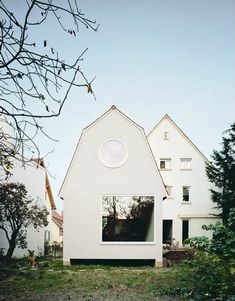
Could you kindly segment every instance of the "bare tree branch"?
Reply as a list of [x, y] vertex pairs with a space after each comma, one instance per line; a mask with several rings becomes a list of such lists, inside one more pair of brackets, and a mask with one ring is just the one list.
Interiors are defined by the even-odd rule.
[[[96, 21], [91, 20], [84, 15], [78, 7], [76, 0], [72, 1], [69, 0], [60, 2], [57, 0], [29, 0], [21, 1], [24, 12], [23, 19], [16, 7], [11, 8], [8, 1], [0, 0], [0, 135], [3, 139], [0, 140], [0, 164], [7, 173], [11, 165], [11, 158], [16, 158], [18, 154], [23, 157], [28, 156], [30, 161], [36, 152], [39, 157], [40, 152], [34, 140], [37, 134], [41, 133], [51, 140], [51, 138], [39, 123], [41, 119], [56, 117], [60, 115], [65, 102], [69, 96], [72, 88], [79, 88], [83, 87], [95, 97], [92, 87], [93, 79], [89, 81], [82, 71], [81, 64], [87, 49], [74, 58], [72, 62], [68, 62], [60, 56], [58, 51], [45, 40], [35, 40], [34, 29], [38, 26], [45, 26], [50, 19], [50, 25], [54, 20], [53, 27], [58, 35], [58, 28], [73, 38], [76, 38], [81, 26], [96, 31], [100, 25], [96, 25]], [[6, 126], [10, 132], [15, 134], [10, 134], [6, 132]], [[72, 27], [68, 26], [72, 22]]]

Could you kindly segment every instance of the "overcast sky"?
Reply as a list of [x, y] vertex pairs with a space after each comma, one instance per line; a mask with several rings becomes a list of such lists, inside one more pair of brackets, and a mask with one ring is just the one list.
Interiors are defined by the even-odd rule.
[[82, 65], [84, 71], [89, 79], [97, 76], [93, 86], [96, 96], [96, 101], [83, 89], [74, 89], [69, 98], [60, 117], [53, 120], [48, 120], [44, 123], [48, 133], [55, 138], [60, 139], [58, 143], [40, 141], [40, 146], [44, 154], [51, 149], [55, 149], [45, 160], [51, 174], [55, 176], [51, 181], [53, 192], [57, 199], [58, 209], [62, 209], [62, 202], [56, 197], [82, 130], [86, 126], [107, 110], [114, 104], [129, 117], [145, 128], [147, 134], [164, 115], [168, 114], [208, 158], [213, 149], [218, 149], [222, 132], [228, 128], [235, 119], [235, 36], [235, 0], [229, 0], [131, 0], [98, 0], [78, 0], [79, 5], [87, 17], [97, 20], [100, 25], [98, 32], [93, 32], [82, 27], [78, 38], [65, 38], [62, 34], [55, 35], [50, 27], [42, 32], [42, 37], [56, 44], [61, 54], [68, 59], [80, 53], [87, 47], [89, 48]]

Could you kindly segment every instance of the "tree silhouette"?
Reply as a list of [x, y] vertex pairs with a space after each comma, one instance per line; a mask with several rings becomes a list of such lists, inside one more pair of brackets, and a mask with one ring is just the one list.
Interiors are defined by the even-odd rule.
[[33, 226], [35, 230], [40, 230], [38, 229], [48, 224], [47, 217], [48, 213], [47, 209], [39, 207], [33, 200], [27, 196], [27, 192], [25, 187], [23, 184], [15, 183], [11, 183], [7, 184], [0, 184], [0, 227], [4, 232], [6, 236], [9, 246], [5, 257], [9, 260], [12, 256], [16, 246], [17, 246], [23, 249], [27, 247], [27, 243], [26, 238], [27, 234], [27, 230], [29, 226]]
[[[35, 141], [35, 137], [39, 132], [48, 137], [45, 129], [40, 124], [39, 120], [59, 116], [66, 100], [69, 96], [72, 88], [84, 87], [88, 93], [94, 94], [91, 85], [93, 80], [88, 80], [81, 69], [81, 65], [86, 49], [76, 57], [71, 58], [70, 62], [61, 57], [59, 51], [53, 47], [54, 40], [40, 39], [35, 31], [36, 27], [49, 26], [54, 29], [54, 36], [59, 36], [62, 44], [64, 33], [75, 39], [81, 26], [96, 31], [98, 27], [95, 21], [90, 20], [81, 12], [76, 1], [41, 0], [28, 0], [13, 2], [0, 0], [0, 139], [0, 163], [5, 171], [9, 169], [11, 157], [15, 158], [20, 154], [22, 161], [28, 156], [40, 157], [40, 152]], [[8, 132], [2, 125], [5, 121], [8, 125]]]
[[222, 138], [222, 148], [220, 151], [214, 150], [212, 156], [212, 163], [207, 165], [206, 169], [207, 175], [210, 181], [214, 183], [216, 188], [211, 190], [213, 203], [216, 203], [216, 208], [220, 210], [219, 217], [221, 217], [224, 224], [227, 226], [232, 227], [228, 223], [232, 209], [234, 212], [235, 204], [235, 123], [233, 123], [229, 129], [224, 132], [224, 136]]

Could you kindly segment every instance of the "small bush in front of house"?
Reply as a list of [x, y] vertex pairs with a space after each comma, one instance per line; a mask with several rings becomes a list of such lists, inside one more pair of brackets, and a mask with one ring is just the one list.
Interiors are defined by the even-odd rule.
[[166, 286], [161, 287], [160, 293], [164, 295], [180, 296], [182, 300], [199, 301], [232, 301], [234, 297], [234, 285], [231, 281], [231, 278], [227, 271], [226, 267], [222, 263], [216, 256], [209, 254], [205, 252], [196, 252], [194, 259], [184, 261], [176, 267], [176, 271], [174, 275], [176, 284], [172, 287]]
[[[215, 256], [204, 253], [198, 253], [195, 260], [187, 262], [180, 267], [181, 271], [182, 279], [191, 289], [188, 295], [189, 299], [201, 301], [204, 300], [226, 300], [229, 295], [231, 290], [230, 283], [230, 277], [227, 272], [227, 270], [224, 266]], [[189, 273], [188, 268], [192, 270], [191, 275], [186, 275]]]

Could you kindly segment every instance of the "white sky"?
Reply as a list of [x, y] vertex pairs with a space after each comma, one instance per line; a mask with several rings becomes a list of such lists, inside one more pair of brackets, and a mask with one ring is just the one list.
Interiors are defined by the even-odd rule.
[[[50, 171], [56, 178], [50, 180], [55, 197], [56, 197], [82, 130], [86, 126], [107, 110], [114, 104], [129, 117], [145, 128], [146, 134], [167, 113], [208, 158], [213, 149], [218, 149], [222, 132], [228, 128], [235, 119], [235, 20], [234, 16], [235, 8], [235, 0], [121, 0], [117, 1], [111, 0], [78, 0], [80, 7], [89, 18], [96, 19], [100, 27], [97, 33], [81, 28], [80, 35], [76, 38], [66, 37], [61, 33], [55, 34], [53, 26], [44, 28], [37, 38], [46, 39], [68, 60], [79, 54], [87, 47], [89, 48], [82, 66], [87, 77], [91, 79], [97, 76], [93, 86], [97, 99], [96, 101], [83, 89], [74, 89], [69, 98], [60, 117], [56, 119], [44, 122], [45, 128], [50, 135], [60, 140], [57, 144], [44, 139], [38, 142], [44, 154], [54, 148], [54, 152], [45, 159]], [[62, 209], [62, 202], [57, 198], [58, 211]]]

